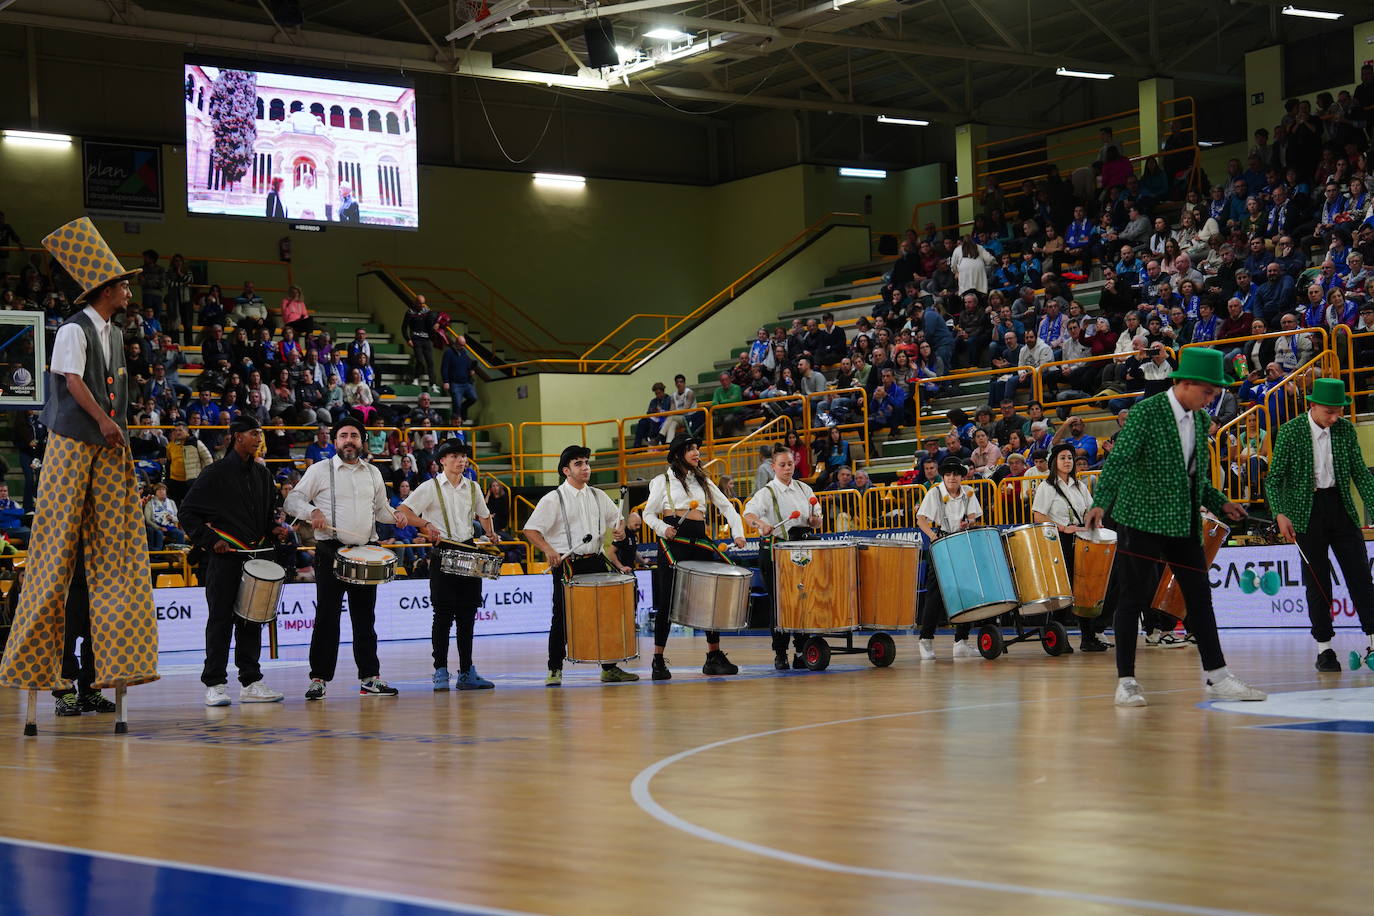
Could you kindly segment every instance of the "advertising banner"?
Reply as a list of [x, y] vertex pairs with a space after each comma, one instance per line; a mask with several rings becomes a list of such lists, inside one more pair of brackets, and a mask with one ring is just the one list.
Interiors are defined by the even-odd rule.
[[85, 140], [83, 144], [83, 182], [85, 207], [90, 213], [120, 215], [163, 214], [163, 199], [161, 147], [157, 145]]

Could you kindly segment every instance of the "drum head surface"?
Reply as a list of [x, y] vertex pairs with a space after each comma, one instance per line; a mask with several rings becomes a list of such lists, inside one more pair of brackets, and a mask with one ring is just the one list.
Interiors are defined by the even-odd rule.
[[1100, 527], [1096, 529], [1084, 529], [1077, 532], [1076, 536], [1081, 539], [1096, 543], [1116, 543], [1118, 539], [1117, 532], [1111, 529]]
[[753, 570], [725, 563], [720, 563], [709, 561], [697, 561], [685, 561], [675, 564], [677, 568], [689, 573], [726, 578], [730, 577], [747, 578], [752, 579]]
[[616, 572], [602, 572], [604, 573], [581, 574], [573, 576], [567, 584], [574, 586], [612, 586], [635, 581], [634, 577]]
[[360, 545], [341, 548], [338, 552], [339, 556], [352, 560], [369, 563], [386, 562], [389, 558], [394, 558], [394, 554], [385, 548], [374, 545]]
[[260, 559], [246, 561], [243, 567], [244, 571], [254, 578], [263, 581], [271, 581], [284, 580], [286, 576], [285, 568], [271, 561]]

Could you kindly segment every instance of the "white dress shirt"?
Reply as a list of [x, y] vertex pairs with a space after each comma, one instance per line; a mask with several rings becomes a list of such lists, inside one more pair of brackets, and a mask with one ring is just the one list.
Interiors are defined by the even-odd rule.
[[1309, 411], [1308, 418], [1312, 441], [1314, 481], [1314, 488], [1321, 489], [1335, 487], [1335, 480], [1330, 428], [1322, 429], [1313, 421]]
[[376, 540], [374, 522], [394, 523], [394, 513], [389, 505], [382, 476], [378, 469], [363, 459], [349, 464], [337, 455], [327, 461], [318, 461], [308, 468], [297, 485], [286, 498], [284, 507], [289, 516], [308, 521], [314, 509], [319, 509], [331, 525], [339, 530], [327, 529], [316, 533], [316, 540], [338, 540], [342, 545], [356, 546]]
[[972, 488], [965, 486], [960, 486], [960, 493], [956, 496], [951, 496], [943, 483], [928, 490], [918, 511], [918, 517], [924, 517], [930, 520], [935, 528], [947, 532], [957, 532], [965, 518], [972, 516], [976, 518], [982, 515], [981, 506]]
[[[773, 527], [782, 527], [784, 531], [799, 527], [812, 527], [814, 515], [819, 515], [819, 505], [812, 505], [811, 500], [815, 497], [812, 489], [804, 482], [794, 478], [786, 487], [776, 479], [769, 482], [752, 496], [745, 506], [744, 514], [753, 515]], [[794, 512], [798, 513], [797, 518], [789, 518]]]
[[[86, 337], [83, 329], [74, 323], [66, 323], [59, 328], [54, 343], [53, 352], [50, 362], [50, 371], [54, 374], [68, 374], [83, 375], [86, 365]], [[102, 342], [106, 356], [105, 361], [106, 367], [110, 365], [111, 343], [111, 322], [105, 319], [92, 307], [87, 306], [83, 311], [91, 321], [96, 333], [97, 339]]]
[[1033, 512], [1038, 512], [1046, 516], [1055, 524], [1061, 526], [1082, 525], [1084, 517], [1092, 506], [1093, 498], [1087, 487], [1080, 481], [1076, 479], [1068, 483], [1060, 480], [1059, 487], [1063, 494], [1061, 495], [1047, 479], [1040, 482], [1036, 487], [1031, 507]]
[[587, 485], [577, 488], [566, 479], [558, 488], [542, 496], [523, 527], [540, 532], [551, 548], [560, 555], [593, 556], [602, 551], [605, 533], [615, 528], [622, 520], [621, 511], [603, 490]]
[[1177, 425], [1182, 449], [1182, 455], [1185, 466], [1191, 474], [1194, 470], [1193, 463], [1195, 440], [1194, 415], [1192, 411], [1185, 409], [1177, 399], [1174, 389], [1172, 387], [1166, 392]]
[[732, 538], [743, 538], [743, 523], [740, 515], [715, 484], [708, 479], [707, 486], [709, 493], [704, 492], [694, 476], [689, 475], [685, 486], [672, 472], [667, 471], [651, 479], [649, 495], [644, 508], [643, 519], [659, 537], [664, 537], [669, 524], [663, 520], [662, 515], [682, 516], [694, 508], [705, 514], [708, 502], [716, 508], [728, 522]]
[[[480, 490], [475, 482], [465, 477], [455, 484], [449, 480], [447, 474], [442, 473], [416, 487], [402, 503], [425, 522], [432, 524], [439, 530], [443, 539], [467, 543], [473, 539], [473, 519], [489, 518], [491, 513]], [[443, 511], [447, 505], [447, 518]]]

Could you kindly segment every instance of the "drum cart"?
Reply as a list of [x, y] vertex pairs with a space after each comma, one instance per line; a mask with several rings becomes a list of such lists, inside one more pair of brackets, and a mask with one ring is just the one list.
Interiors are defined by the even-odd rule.
[[[812, 633], [803, 645], [802, 658], [808, 670], [817, 671], [823, 670], [829, 665], [832, 655], [866, 654], [870, 662], [876, 667], [886, 667], [891, 665], [895, 659], [896, 651], [895, 642], [887, 632], [875, 632], [870, 635], [865, 645], [855, 645], [855, 631]], [[831, 646], [826, 637], [834, 639], [843, 638], [844, 646]]]
[[1067, 631], [1061, 623], [1051, 618], [1039, 625], [1028, 625], [1019, 610], [1008, 613], [1017, 635], [1011, 637], [1003, 636], [1001, 623], [984, 623], [978, 627], [976, 645], [979, 652], [985, 659], [992, 660], [1007, 652], [1010, 645], [1030, 641], [1039, 641], [1045, 652], [1054, 657], [1064, 653], [1069, 644]]

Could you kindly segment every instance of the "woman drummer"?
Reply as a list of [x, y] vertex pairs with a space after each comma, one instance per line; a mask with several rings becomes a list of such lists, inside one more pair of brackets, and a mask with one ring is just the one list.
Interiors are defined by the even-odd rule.
[[[1059, 443], [1051, 452], [1049, 459], [1049, 475], [1037, 486], [1032, 502], [1032, 518], [1035, 523], [1053, 523], [1059, 531], [1065, 566], [1070, 582], [1074, 581], [1075, 539], [1078, 533], [1084, 530], [1083, 517], [1092, 506], [1093, 498], [1087, 486], [1077, 476], [1075, 447], [1067, 443]], [[1103, 652], [1110, 647], [1097, 636], [1095, 621], [1099, 619], [1075, 619], [1069, 622], [1080, 626], [1081, 638], [1080, 648], [1086, 652]]]
[[[705, 522], [708, 503], [714, 506], [727, 520], [735, 547], [744, 548], [743, 523], [738, 512], [700, 467], [700, 440], [684, 433], [674, 439], [668, 451], [668, 466], [663, 474], [652, 479], [643, 514], [644, 520], [659, 538], [660, 556], [655, 572], [656, 589], [655, 649], [651, 672], [652, 680], [666, 680], [672, 677], [663, 654], [671, 626], [669, 607], [675, 564], [687, 560], [725, 562], [709, 537]], [[707, 675], [734, 675], [739, 670], [720, 649], [718, 631], [707, 631], [708, 652], [701, 672]]]
[[[819, 529], [822, 519], [819, 503], [812, 490], [806, 483], [794, 478], [795, 464], [794, 453], [786, 444], [778, 444], [772, 448], [773, 479], [755, 493], [745, 506], [744, 520], [766, 538], [785, 541], [806, 539]], [[775, 670], [806, 669], [801, 653], [808, 634], [797, 633], [793, 638], [796, 650], [790, 666], [787, 657], [788, 633], [773, 629], [772, 644], [775, 656]], [[769, 590], [775, 623], [777, 618], [777, 597], [773, 592], [773, 576], [772, 549], [761, 545], [759, 558], [765, 586]]]
[[[945, 458], [939, 468], [943, 483], [928, 490], [918, 510], [917, 523], [924, 534], [933, 542], [942, 534], [951, 534], [965, 530], [976, 523], [983, 513], [977, 497], [971, 488], [962, 484], [968, 469], [959, 458]], [[918, 643], [921, 660], [935, 659], [933, 641], [936, 629], [947, 615], [933, 562], [928, 567], [922, 623]], [[956, 623], [952, 658], [978, 657], [979, 653], [968, 641], [971, 623]]]

